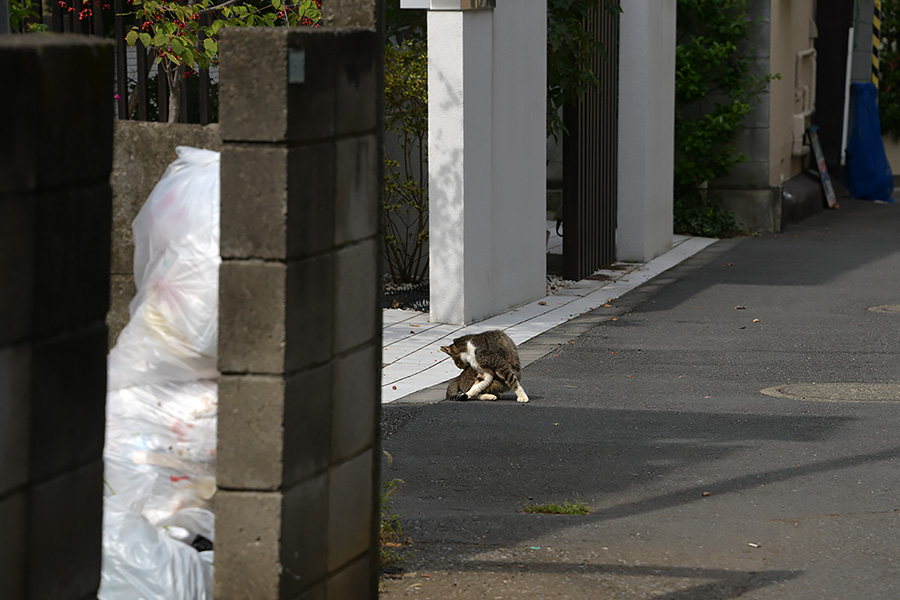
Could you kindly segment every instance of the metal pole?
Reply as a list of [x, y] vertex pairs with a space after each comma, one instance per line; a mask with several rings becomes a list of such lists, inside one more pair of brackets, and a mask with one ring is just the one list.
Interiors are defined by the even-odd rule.
[[0, 34], [10, 34], [11, 32], [10, 28], [9, 9], [9, 5], [8, 0], [0, 0]]

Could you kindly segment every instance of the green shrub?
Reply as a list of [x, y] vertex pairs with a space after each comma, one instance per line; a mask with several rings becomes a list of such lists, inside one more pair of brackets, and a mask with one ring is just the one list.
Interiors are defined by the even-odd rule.
[[396, 44], [388, 42], [385, 52], [385, 129], [398, 135], [401, 154], [401, 160], [385, 159], [384, 220], [385, 255], [391, 277], [396, 282], [417, 283], [428, 275], [428, 254], [425, 249], [428, 235], [427, 145], [428, 123], [427, 84], [427, 44], [420, 38], [411, 38]]
[[734, 234], [734, 217], [729, 218], [727, 210], [700, 191], [706, 183], [726, 176], [734, 165], [746, 160], [746, 156], [736, 150], [734, 140], [744, 118], [752, 111], [751, 102], [757, 101], [773, 77], [768, 74], [758, 76], [751, 74], [750, 53], [741, 46], [747, 42], [753, 22], [748, 16], [746, 0], [679, 0], [677, 6], [676, 89], [674, 196], [676, 231], [699, 235], [711, 235], [711, 231]]
[[739, 233], [733, 214], [717, 202], [708, 198], [703, 194], [698, 192], [693, 194], [682, 196], [674, 205], [673, 229], [675, 233], [708, 237], [722, 238], [734, 236]]
[[883, 0], [881, 15], [881, 36], [882, 43], [879, 57], [880, 69], [880, 78], [878, 98], [880, 124], [883, 133], [892, 135], [894, 139], [900, 138], [900, 46], [900, 0]]

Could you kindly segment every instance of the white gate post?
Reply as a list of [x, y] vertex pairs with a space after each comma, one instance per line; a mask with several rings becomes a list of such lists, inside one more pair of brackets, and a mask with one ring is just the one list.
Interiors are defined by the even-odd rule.
[[673, 197], [676, 0], [630, 0], [625, 3], [620, 17], [618, 151], [618, 182], [617, 258], [621, 261], [648, 261], [669, 249], [672, 243]]
[[430, 319], [437, 322], [467, 325], [545, 295], [546, 125], [546, 17], [545, 0], [504, 0], [494, 9], [494, 0], [401, 0], [402, 8], [428, 8], [428, 23]]

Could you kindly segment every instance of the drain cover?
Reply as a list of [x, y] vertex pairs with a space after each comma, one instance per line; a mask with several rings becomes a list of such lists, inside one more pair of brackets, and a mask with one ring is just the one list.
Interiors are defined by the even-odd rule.
[[868, 308], [869, 311], [879, 313], [900, 314], [900, 305], [882, 305]]
[[832, 402], [900, 402], [900, 383], [870, 383], [838, 382], [836, 383], [800, 383], [772, 387], [761, 390], [762, 393], [773, 397], [809, 401]]

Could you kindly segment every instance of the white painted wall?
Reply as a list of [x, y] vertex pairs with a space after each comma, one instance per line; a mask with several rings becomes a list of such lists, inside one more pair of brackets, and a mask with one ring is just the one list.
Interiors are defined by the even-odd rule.
[[431, 321], [458, 324], [474, 323], [544, 295], [546, 286], [545, 229], [546, 179], [545, 175], [546, 19], [544, 0], [519, 0], [503, 3], [493, 11], [433, 11], [428, 13], [429, 97], [429, 171], [430, 299]]
[[676, 0], [630, 0], [624, 4], [620, 22], [619, 102], [617, 260], [647, 262], [671, 248], [673, 236], [674, 101], [675, 93]]

